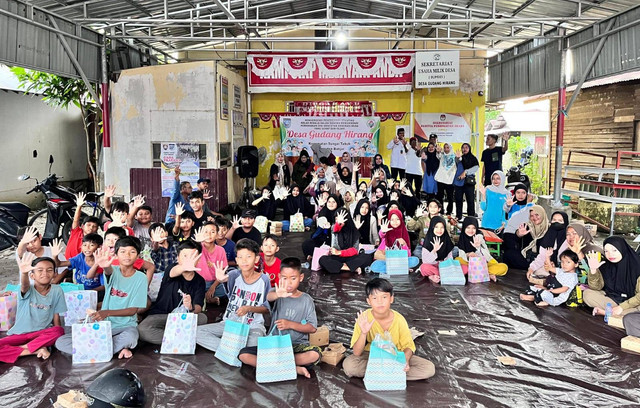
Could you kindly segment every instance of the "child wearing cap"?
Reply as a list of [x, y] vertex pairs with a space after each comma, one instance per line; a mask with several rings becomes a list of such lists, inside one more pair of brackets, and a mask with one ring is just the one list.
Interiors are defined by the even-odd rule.
[[261, 235], [258, 229], [254, 227], [255, 219], [257, 214], [255, 210], [251, 209], [244, 209], [240, 218], [234, 216], [232, 227], [227, 233], [226, 238], [231, 240], [236, 243], [241, 239], [246, 238], [250, 239], [260, 245], [261, 245]]

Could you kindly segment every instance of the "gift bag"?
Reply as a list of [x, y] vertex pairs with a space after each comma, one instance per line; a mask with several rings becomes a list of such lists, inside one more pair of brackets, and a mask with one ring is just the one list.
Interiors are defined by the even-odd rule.
[[113, 342], [112, 337], [111, 322], [107, 320], [89, 323], [87, 317], [83, 323], [77, 323], [72, 325], [72, 344], [73, 348], [72, 355], [72, 364], [91, 363], [107, 362], [111, 360], [113, 356]]
[[457, 260], [448, 259], [439, 263], [440, 281], [441, 285], [465, 285], [466, 281], [460, 264]]
[[258, 216], [255, 218], [254, 227], [262, 234], [266, 233], [268, 225], [269, 222], [267, 218], [263, 216]]
[[407, 275], [409, 270], [409, 264], [408, 251], [401, 249], [394, 249], [390, 250], [386, 250], [385, 253], [386, 270], [385, 274], [390, 276], [395, 275]]
[[323, 256], [328, 255], [330, 250], [330, 246], [326, 245], [321, 245], [323, 246], [314, 248], [314, 251], [311, 266], [311, 270], [316, 271], [318, 271], [322, 268], [319, 264], [319, 258]]
[[290, 222], [289, 231], [292, 232], [304, 232], [305, 230], [304, 221], [304, 217], [302, 213], [298, 212], [297, 213], [292, 215], [290, 218]]
[[364, 383], [367, 390], [379, 391], [396, 390], [406, 390], [406, 373], [404, 370], [406, 363], [405, 353], [399, 352], [391, 340], [389, 335], [383, 337], [378, 333], [371, 344], [369, 356], [364, 378]]
[[242, 364], [238, 358], [240, 350], [246, 346], [250, 329], [250, 326], [246, 322], [246, 317], [241, 321], [235, 321], [231, 319], [226, 320], [223, 334], [219, 345], [215, 353], [216, 358], [232, 366], [240, 367]]
[[160, 353], [163, 354], [194, 354], [196, 345], [197, 319], [197, 314], [193, 313], [171, 313], [167, 315], [167, 320], [165, 328]]
[[485, 258], [481, 256], [474, 257], [470, 257], [468, 260], [468, 279], [469, 283], [479, 283], [486, 282], [490, 280], [488, 267], [487, 262]]
[[148, 295], [151, 301], [154, 302], [156, 301], [158, 296], [164, 273], [160, 272], [158, 273], [154, 273], [154, 274], [148, 288]]
[[0, 331], [8, 331], [15, 323], [17, 307], [17, 292], [4, 292], [0, 297]]
[[371, 244], [359, 244], [359, 253], [363, 253], [370, 254], [375, 252], [376, 250], [376, 246]]
[[81, 290], [79, 291], [71, 291], [64, 294], [65, 301], [67, 306], [67, 312], [64, 314], [65, 318], [65, 325], [69, 326], [75, 323], [82, 322], [86, 317], [86, 310], [88, 309], [97, 310], [97, 292], [92, 290]]
[[63, 292], [66, 293], [74, 291], [81, 291], [85, 290], [84, 285], [82, 284], [76, 284], [69, 282], [63, 282], [59, 284], [59, 285]]
[[273, 335], [274, 330], [277, 330], [275, 323], [268, 336], [258, 338], [258, 345], [256, 371], [256, 381], [260, 383], [277, 382], [296, 379], [297, 375], [293, 349], [290, 335]]

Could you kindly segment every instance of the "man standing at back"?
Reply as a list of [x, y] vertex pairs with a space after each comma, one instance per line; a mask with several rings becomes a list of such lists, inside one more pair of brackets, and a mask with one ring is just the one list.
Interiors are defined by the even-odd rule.
[[391, 150], [391, 175], [393, 179], [397, 179], [399, 175], [401, 179], [405, 178], [405, 172], [407, 165], [407, 155], [408, 151], [407, 142], [405, 138], [405, 132], [404, 128], [398, 128], [397, 133], [393, 140], [388, 143], [387, 148]]

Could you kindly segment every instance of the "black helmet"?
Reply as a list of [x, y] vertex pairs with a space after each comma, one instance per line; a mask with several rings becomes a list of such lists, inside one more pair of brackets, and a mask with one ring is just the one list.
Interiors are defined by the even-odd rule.
[[145, 395], [142, 383], [136, 374], [127, 369], [119, 368], [115, 368], [105, 372], [96, 378], [89, 386], [86, 391], [87, 395], [93, 399], [89, 405], [91, 407], [111, 407], [115, 406], [128, 407], [143, 407], [145, 403]]

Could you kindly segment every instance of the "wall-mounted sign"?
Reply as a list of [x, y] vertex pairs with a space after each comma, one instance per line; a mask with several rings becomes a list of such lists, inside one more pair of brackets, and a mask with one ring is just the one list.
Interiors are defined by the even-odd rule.
[[220, 87], [221, 99], [220, 110], [221, 120], [228, 120], [229, 110], [229, 97], [228, 80], [225, 76], [221, 76]]
[[454, 88], [459, 87], [460, 68], [459, 55], [459, 51], [451, 50], [435, 50], [429, 51], [416, 52], [416, 63], [415, 88]]
[[174, 190], [174, 171], [175, 167], [180, 166], [181, 173], [180, 178], [181, 182], [187, 181], [196, 187], [200, 172], [199, 149], [199, 144], [195, 143], [182, 143], [162, 142], [160, 154], [162, 173], [161, 172], [162, 192], [162, 197], [171, 197]]

